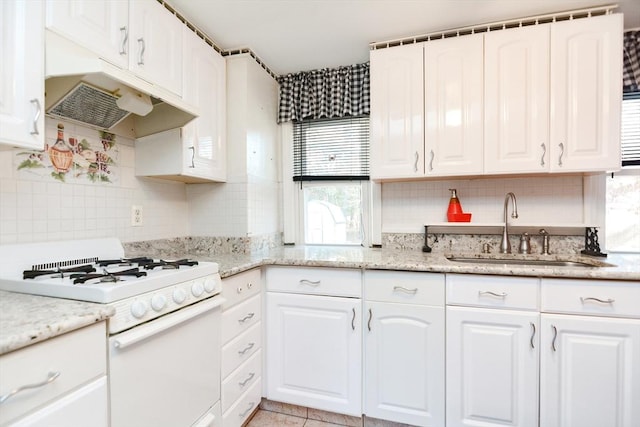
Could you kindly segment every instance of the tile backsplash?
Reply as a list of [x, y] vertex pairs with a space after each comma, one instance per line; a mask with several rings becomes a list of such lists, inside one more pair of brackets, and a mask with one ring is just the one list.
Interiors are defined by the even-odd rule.
[[[472, 223], [499, 223], [503, 221], [504, 198], [507, 192], [512, 192], [516, 195], [519, 218], [515, 220], [509, 219], [512, 224], [571, 225], [585, 223], [583, 188], [583, 178], [579, 176], [551, 176], [553, 177], [495, 178], [388, 183], [382, 185], [382, 233], [421, 233], [425, 224], [447, 222], [446, 214], [450, 196], [449, 189], [456, 188], [463, 211], [472, 213]], [[512, 209], [509, 205], [509, 215]]]
[[[59, 146], [61, 153], [58, 158], [51, 157], [49, 151], [32, 152], [19, 149], [0, 151], [0, 244], [22, 242], [62, 240], [114, 236], [125, 242], [143, 240], [186, 236], [188, 232], [186, 192], [182, 183], [134, 177], [134, 140], [109, 134], [68, 122], [46, 118], [45, 141], [49, 148], [55, 146], [59, 123], [64, 126], [64, 146]], [[131, 226], [131, 210], [133, 205], [143, 207], [143, 225], [135, 227]]]

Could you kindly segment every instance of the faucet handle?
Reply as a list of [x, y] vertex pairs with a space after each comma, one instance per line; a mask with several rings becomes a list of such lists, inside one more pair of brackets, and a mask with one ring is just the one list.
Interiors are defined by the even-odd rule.
[[541, 229], [540, 228], [539, 233], [542, 237], [542, 249], [541, 254], [544, 255], [549, 255], [549, 234], [545, 229]]

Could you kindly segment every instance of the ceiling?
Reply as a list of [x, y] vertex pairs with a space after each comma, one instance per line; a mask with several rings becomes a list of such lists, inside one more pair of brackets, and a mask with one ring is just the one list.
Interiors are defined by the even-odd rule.
[[[249, 48], [277, 75], [322, 68], [349, 65], [368, 61], [370, 42], [383, 41], [467, 26], [607, 4], [595, 0], [165, 0], [189, 21], [210, 37], [221, 49]], [[619, 10], [625, 14], [625, 29], [640, 27], [640, 0], [618, 0]]]

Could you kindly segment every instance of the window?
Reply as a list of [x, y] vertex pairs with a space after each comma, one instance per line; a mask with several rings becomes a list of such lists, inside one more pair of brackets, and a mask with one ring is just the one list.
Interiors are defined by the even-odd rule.
[[306, 121], [293, 123], [293, 180], [300, 183], [296, 186], [299, 215], [299, 241], [304, 244], [345, 245], [363, 245], [366, 239], [364, 230], [368, 211], [369, 147], [369, 117], [348, 117], [338, 119]]
[[621, 122], [621, 147], [623, 171], [607, 176], [606, 183], [606, 242], [607, 250], [617, 252], [640, 252], [640, 93], [632, 93], [624, 95]]

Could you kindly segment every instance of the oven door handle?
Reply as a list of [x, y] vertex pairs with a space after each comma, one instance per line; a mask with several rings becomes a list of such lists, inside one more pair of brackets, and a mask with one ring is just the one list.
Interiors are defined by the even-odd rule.
[[185, 308], [160, 318], [121, 334], [113, 339], [113, 346], [117, 349], [124, 349], [131, 345], [144, 340], [175, 326], [222, 305], [227, 301], [223, 298], [219, 296], [213, 297], [195, 304], [193, 306]]

